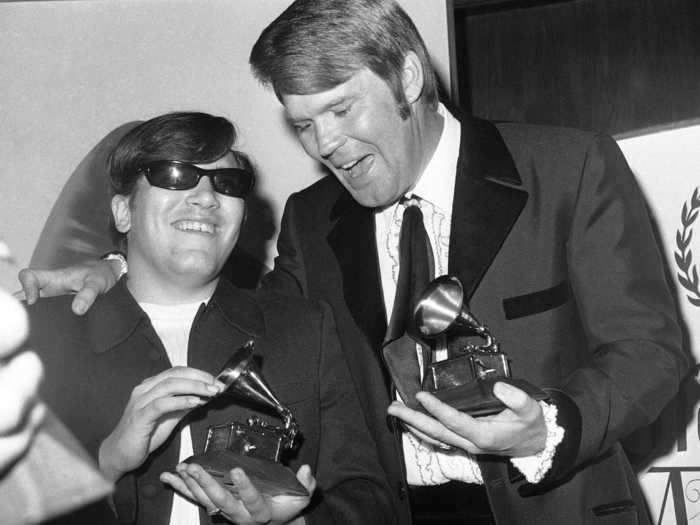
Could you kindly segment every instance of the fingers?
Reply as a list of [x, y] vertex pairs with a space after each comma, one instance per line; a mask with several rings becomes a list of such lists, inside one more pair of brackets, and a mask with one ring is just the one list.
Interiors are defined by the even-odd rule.
[[28, 320], [26, 312], [22, 305], [17, 300], [4, 290], [0, 290], [0, 317], [2, 320], [0, 323], [0, 359], [6, 356], [13, 354], [25, 340], [28, 334]]
[[73, 299], [71, 307], [73, 312], [77, 315], [83, 315], [93, 304], [99, 295], [106, 292], [109, 288], [108, 288], [93, 279], [86, 281], [82, 289], [80, 289]]
[[28, 304], [33, 304], [38, 298], [78, 292], [71, 307], [76, 315], [82, 315], [92, 306], [97, 296], [106, 292], [116, 283], [116, 277], [109, 261], [93, 261], [57, 270], [41, 270], [25, 269], [21, 270], [18, 277]]
[[146, 421], [150, 421], [156, 424], [163, 418], [167, 416], [167, 420], [161, 421], [165, 424], [168, 423], [175, 424], [186, 415], [190, 411], [205, 404], [209, 401], [196, 396], [178, 395], [176, 396], [159, 398], [144, 406], [142, 414]]
[[[405, 423], [411, 426], [413, 430], [422, 435], [431, 438], [431, 443], [445, 444], [458, 447], [470, 453], [476, 453], [480, 451], [469, 438], [469, 434], [465, 430], [464, 425], [474, 421], [471, 417], [456, 410], [441, 402], [433, 396], [424, 392], [418, 393], [416, 397], [431, 415], [429, 415], [413, 410], [398, 402], [393, 402], [388, 409], [388, 413], [400, 419]], [[454, 421], [449, 421], [450, 429], [441, 418], [457, 418], [461, 425], [456, 425]], [[453, 429], [459, 427], [461, 433], [456, 433]]]
[[[163, 473], [160, 478], [185, 495], [191, 495], [192, 499], [209, 511], [219, 509], [224, 516], [232, 522], [245, 524], [260, 523], [286, 523], [299, 514], [308, 504], [310, 497], [282, 496], [269, 497], [259, 492], [245, 472], [239, 468], [232, 469], [230, 475], [233, 485], [232, 489], [226, 488], [199, 465], [195, 464], [182, 463], [175, 468], [180, 477], [181, 483], [171, 479], [172, 474]], [[308, 465], [303, 465], [296, 473], [297, 478], [311, 495], [316, 488], [316, 481]]]
[[26, 453], [43, 420], [46, 413], [46, 406], [42, 403], [38, 403], [33, 406], [25, 425], [18, 431], [0, 438], [0, 475], [4, 472]]
[[420, 431], [416, 428], [410, 425], [405, 424], [407, 430], [424, 442], [434, 446], [439, 449], [450, 449], [452, 445], [446, 445], [446, 444], [435, 439]]
[[224, 384], [216, 380], [213, 375], [205, 371], [191, 367], [179, 366], [175, 366], [145, 380], [140, 385], [143, 389], [148, 390], [165, 380], [170, 379], [174, 380], [179, 379], [197, 381], [206, 384], [210, 384], [216, 386], [218, 391], [226, 387]]
[[26, 351], [14, 357], [5, 365], [0, 367], [0, 436], [15, 431], [24, 422], [29, 412], [38, 401], [37, 393], [40, 382], [43, 376], [43, 367], [37, 355], [33, 352]]
[[271, 509], [262, 495], [253, 484], [243, 470], [239, 468], [236, 468], [231, 471], [231, 477], [234, 484], [238, 490], [238, 496], [252, 518], [258, 522], [263, 523], [269, 522], [272, 518]]
[[194, 500], [208, 511], [222, 507], [213, 502], [208, 493], [212, 491], [219, 502], [226, 498], [226, 494], [218, 494], [219, 490], [225, 490], [203, 469], [198, 465], [182, 463], [176, 467], [176, 471]]
[[99, 295], [103, 295], [113, 287], [117, 281], [117, 274], [114, 273], [112, 261], [107, 261], [101, 260], [92, 263], [84, 268], [76, 267], [81, 273], [75, 272], [74, 279], [74, 285], [77, 292], [72, 304], [72, 311], [78, 315], [83, 315], [93, 304]]
[[507, 383], [498, 381], [494, 384], [493, 389], [494, 395], [516, 414], [521, 414], [529, 412], [534, 408], [536, 408], [537, 402], [531, 398], [522, 390]]
[[200, 370], [187, 367], [174, 367], [144, 381], [133, 390], [131, 403], [135, 409], [146, 409], [155, 410], [154, 417], [176, 410], [186, 410], [199, 405], [222, 392], [225, 387], [222, 383], [216, 381], [212, 375]]
[[215, 388], [211, 385], [205, 385], [199, 382], [187, 381], [170, 382], [166, 380], [143, 396], [138, 396], [132, 399], [129, 411], [136, 420], [146, 424], [147, 428], [151, 428], [159, 422], [165, 423], [168, 421], [161, 421], [165, 416], [169, 416], [170, 423], [174, 424], [191, 410], [207, 403], [213, 395], [210, 389]]
[[39, 276], [32, 270], [28, 269], [23, 269], [18, 273], [18, 278], [22, 287], [28, 305], [34, 304], [39, 299], [41, 285], [39, 280]]
[[176, 468], [178, 474], [186, 485], [195, 500], [208, 511], [218, 509], [234, 522], [238, 522], [248, 517], [248, 513], [242, 503], [228, 490], [221, 485], [199, 465], [195, 464], [180, 463]]
[[71, 293], [75, 291], [81, 287], [83, 278], [83, 267], [75, 267], [80, 271], [76, 272], [72, 266], [66, 269], [52, 270], [23, 269], [17, 274], [27, 300], [28, 304], [33, 304], [40, 297], [47, 297]]
[[430, 414], [445, 424], [451, 424], [456, 420], [470, 421], [474, 421], [474, 418], [463, 412], [458, 411], [448, 404], [441, 401], [431, 394], [424, 392], [419, 392], [416, 396], [416, 398], [426, 409]]
[[479, 418], [474, 418], [453, 408], [427, 393], [419, 393], [416, 397], [429, 413], [436, 418], [438, 424], [431, 423], [430, 419], [410, 422], [421, 431], [436, 439], [448, 444], [457, 446], [474, 454], [493, 454], [509, 456], [529, 455], [543, 449], [546, 432], [542, 410], [538, 403], [521, 390], [503, 382], [497, 382], [494, 386], [494, 394], [506, 404], [506, 408], [497, 414]]
[[168, 485], [183, 496], [188, 499], [198, 504], [198, 501], [189, 489], [187, 485], [179, 475], [176, 475], [169, 472], [163, 472], [159, 477], [160, 481]]

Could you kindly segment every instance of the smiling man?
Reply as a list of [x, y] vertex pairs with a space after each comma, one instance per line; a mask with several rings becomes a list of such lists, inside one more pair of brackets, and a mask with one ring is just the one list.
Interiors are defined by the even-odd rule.
[[[233, 148], [236, 133], [229, 120], [200, 113], [171, 113], [146, 121], [128, 132], [117, 145], [109, 160], [114, 227], [126, 239], [131, 269], [83, 318], [73, 315], [65, 298], [45, 299], [30, 307], [33, 346], [44, 360], [47, 372], [42, 395], [95, 457], [104, 476], [118, 484], [111, 507], [97, 505], [64, 519], [69, 524], [130, 523], [149, 525], [197, 525], [225, 519], [238, 524], [371, 523], [393, 523], [388, 490], [343, 357], [328, 308], [317, 303], [267, 292], [244, 292], [219, 275], [238, 238], [245, 214], [245, 198], [255, 185], [252, 167], [246, 156]], [[241, 469], [232, 470], [236, 495], [221, 486], [199, 466], [177, 463], [204, 449], [208, 426], [246, 420], [251, 414], [277, 425], [281, 424], [268, 414], [256, 413], [225, 397], [210, 402], [224, 387], [213, 377], [238, 347], [253, 339], [263, 374], [283, 404], [288, 405], [296, 417], [304, 440], [289, 460], [310, 496], [267, 496], [259, 492]]]

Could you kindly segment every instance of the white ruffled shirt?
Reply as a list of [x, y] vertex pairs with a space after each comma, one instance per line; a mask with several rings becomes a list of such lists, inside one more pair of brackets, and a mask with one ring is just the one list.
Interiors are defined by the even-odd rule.
[[[416, 185], [410, 193], [420, 198], [420, 205], [426, 230], [431, 243], [435, 265], [435, 277], [447, 274], [453, 196], [459, 152], [461, 129], [460, 124], [441, 103], [438, 110], [444, 121], [441, 137], [434, 153]], [[457, 450], [446, 451], [437, 449], [408, 432], [403, 432], [402, 440], [408, 485], [438, 485], [453, 480], [483, 484], [480, 468], [474, 457], [466, 452]], [[376, 239], [378, 250], [381, 281], [386, 312], [392, 312], [399, 266], [398, 247], [403, 208], [397, 203], [376, 212]], [[563, 438], [564, 430], [556, 424], [557, 406], [539, 402], [543, 408], [548, 432], [547, 443], [544, 450], [537, 455], [519, 458], [511, 458], [511, 462], [523, 473], [529, 482], [535, 483], [541, 480], [549, 469], [557, 446]], [[436, 359], [442, 360], [447, 358], [446, 350], [437, 351]], [[422, 353], [417, 345], [417, 353], [421, 370], [423, 372]]]

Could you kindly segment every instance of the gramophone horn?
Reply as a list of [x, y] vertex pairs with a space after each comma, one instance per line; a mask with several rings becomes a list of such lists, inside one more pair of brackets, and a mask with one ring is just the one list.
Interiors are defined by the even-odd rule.
[[224, 366], [216, 378], [227, 386], [225, 393], [272, 409], [286, 418], [288, 411], [280, 402], [262, 377], [258, 368], [252, 357], [255, 343], [251, 340], [237, 350]]
[[483, 326], [464, 306], [464, 293], [462, 284], [456, 277], [444, 275], [437, 278], [430, 282], [426, 289], [419, 299], [414, 310], [414, 320], [421, 334], [425, 337], [431, 338], [439, 336], [450, 329], [461, 329], [468, 332], [477, 334], [483, 332]]

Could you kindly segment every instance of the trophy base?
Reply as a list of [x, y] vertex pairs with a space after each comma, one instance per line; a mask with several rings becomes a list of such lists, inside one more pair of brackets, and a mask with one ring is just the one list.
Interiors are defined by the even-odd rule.
[[305, 497], [309, 495], [308, 491], [297, 479], [292, 470], [278, 462], [237, 454], [227, 450], [218, 450], [188, 457], [184, 462], [198, 464], [224, 487], [231, 492], [235, 492], [235, 488], [230, 477], [230, 471], [234, 468], [241, 468], [261, 494], [268, 496], [284, 495]]
[[[429, 392], [440, 400], [456, 409], [475, 417], [495, 414], [503, 410], [505, 406], [493, 393], [494, 383], [498, 381], [506, 383], [522, 390], [535, 400], [544, 400], [548, 398], [548, 394], [525, 380], [511, 377], [499, 377], [486, 379], [477, 379], [471, 382], [450, 388]], [[426, 412], [422, 406], [421, 411]]]

